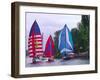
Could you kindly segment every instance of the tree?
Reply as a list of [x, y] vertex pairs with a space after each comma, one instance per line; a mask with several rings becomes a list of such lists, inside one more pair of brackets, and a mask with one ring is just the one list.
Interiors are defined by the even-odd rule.
[[71, 31], [73, 39], [74, 47], [74, 52], [77, 53], [79, 52], [79, 30], [77, 28], [73, 28]]
[[81, 52], [86, 51], [89, 49], [89, 22], [90, 16], [88, 15], [82, 15], [82, 19], [80, 24], [78, 25], [79, 31], [80, 43], [80, 47], [82, 47], [81, 51], [82, 50], [83, 51]]
[[81, 21], [85, 28], [89, 28], [89, 24], [90, 16], [88, 15], [82, 15], [82, 20]]
[[61, 58], [61, 55], [59, 50], [58, 49], [58, 44], [59, 40], [58, 42], [59, 38], [59, 35], [60, 31], [61, 30], [57, 31], [56, 30], [54, 39], [55, 47], [55, 58]]
[[88, 51], [89, 49], [89, 15], [82, 15], [82, 18], [80, 24], [79, 22], [77, 26], [79, 27], [75, 28], [74, 28], [71, 30], [73, 38], [74, 46], [76, 53]]

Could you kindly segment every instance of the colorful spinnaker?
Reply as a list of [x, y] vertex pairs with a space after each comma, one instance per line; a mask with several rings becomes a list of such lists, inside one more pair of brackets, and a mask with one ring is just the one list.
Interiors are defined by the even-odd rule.
[[36, 21], [35, 20], [30, 30], [28, 41], [28, 52], [30, 57], [33, 57], [43, 55], [43, 49], [42, 42], [43, 38], [41, 34], [40, 29]]
[[73, 44], [72, 35], [66, 24], [65, 25], [63, 29], [62, 29], [59, 35], [59, 39], [58, 48], [60, 51], [60, 52], [62, 55], [71, 53], [72, 51], [73, 53]]
[[54, 43], [52, 38], [51, 35], [50, 35], [46, 43], [45, 50], [45, 54], [44, 52], [45, 57], [48, 57], [49, 58], [54, 56]]

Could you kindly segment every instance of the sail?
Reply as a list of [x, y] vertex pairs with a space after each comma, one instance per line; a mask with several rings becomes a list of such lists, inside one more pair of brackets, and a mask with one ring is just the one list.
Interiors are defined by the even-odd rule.
[[58, 49], [59, 49], [61, 54], [66, 53], [66, 54], [72, 52], [73, 52], [73, 44], [72, 35], [70, 31], [67, 26], [66, 24], [63, 29], [60, 31], [59, 38]]
[[45, 50], [45, 55], [46, 57], [50, 57], [54, 56], [54, 43], [52, 39], [51, 35], [50, 35], [46, 43]]
[[43, 38], [41, 34], [39, 26], [35, 20], [30, 30], [28, 41], [28, 52], [30, 57], [34, 57], [38, 55], [42, 55], [43, 53], [42, 42], [42, 38]]

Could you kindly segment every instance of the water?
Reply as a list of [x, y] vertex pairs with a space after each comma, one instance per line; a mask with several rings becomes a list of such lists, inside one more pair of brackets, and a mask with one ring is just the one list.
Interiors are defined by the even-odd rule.
[[38, 67], [42, 66], [40, 67], [45, 66], [53, 66], [66, 65], [84, 65], [82, 64], [86, 65], [84, 64], [89, 64], [89, 59], [84, 59], [78, 58], [67, 60], [56, 59], [52, 62], [42, 62], [34, 64], [32, 64], [32, 58], [26, 57], [26, 67]]

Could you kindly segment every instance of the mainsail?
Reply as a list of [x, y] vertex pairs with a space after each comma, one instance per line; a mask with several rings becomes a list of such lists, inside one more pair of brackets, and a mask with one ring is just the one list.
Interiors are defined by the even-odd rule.
[[43, 55], [42, 41], [43, 40], [42, 37], [39, 26], [38, 25], [36, 21], [35, 20], [30, 30], [28, 41], [28, 52], [30, 57], [34, 57], [39, 55]]
[[54, 43], [52, 39], [51, 35], [50, 35], [46, 43], [45, 50], [45, 54], [44, 52], [45, 57], [50, 57], [54, 56]]
[[68, 54], [72, 52], [73, 52], [73, 44], [72, 35], [66, 24], [65, 24], [64, 28], [60, 31], [59, 38], [58, 49], [59, 49], [61, 54], [63, 55], [64, 54]]

